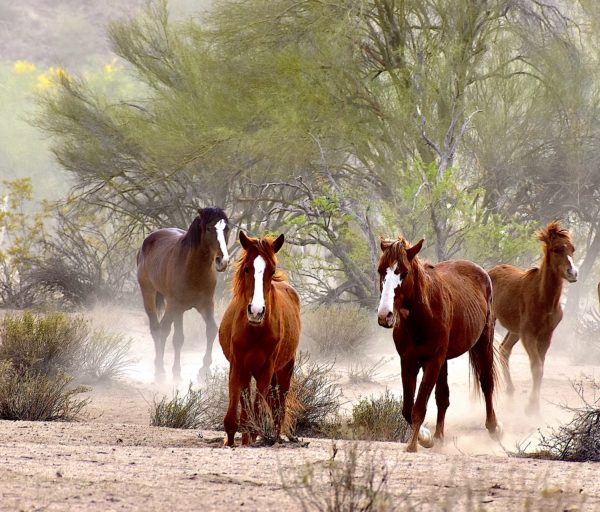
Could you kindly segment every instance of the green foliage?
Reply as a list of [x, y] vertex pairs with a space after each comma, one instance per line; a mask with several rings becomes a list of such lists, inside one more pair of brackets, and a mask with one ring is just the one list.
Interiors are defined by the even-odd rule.
[[180, 394], [179, 390], [175, 391], [174, 396], [170, 399], [165, 396], [162, 397], [160, 401], [154, 400], [150, 410], [151, 417], [150, 421], [150, 425], [155, 426], [185, 429], [194, 429], [200, 427], [202, 423], [202, 418], [207, 408], [206, 402], [200, 390], [194, 390], [190, 384], [185, 394]]
[[410, 433], [410, 427], [402, 415], [403, 401], [396, 399], [387, 389], [385, 394], [377, 398], [372, 397], [368, 398], [362, 398], [352, 407], [352, 420], [350, 424], [350, 428], [354, 439], [374, 441], [387, 441], [406, 442]]
[[83, 344], [79, 349], [77, 366], [74, 370], [79, 379], [84, 382], [96, 382], [116, 380], [124, 376], [132, 361], [129, 355], [133, 342], [133, 338], [127, 338], [120, 334], [106, 332], [105, 330], [99, 329], [88, 333]]

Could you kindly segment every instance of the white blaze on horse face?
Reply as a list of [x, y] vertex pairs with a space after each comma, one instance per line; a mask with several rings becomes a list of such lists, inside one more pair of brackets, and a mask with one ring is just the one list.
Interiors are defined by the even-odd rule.
[[384, 318], [391, 312], [393, 312], [393, 308], [395, 289], [401, 284], [402, 280], [395, 272], [398, 264], [394, 264], [393, 267], [388, 267], [383, 283], [379, 307], [378, 308], [378, 316]]
[[229, 258], [226, 244], [224, 236], [224, 231], [226, 227], [226, 223], [224, 219], [220, 219], [215, 225], [216, 232], [217, 236], [217, 239], [219, 243], [222, 254], [222, 263], [227, 263]]
[[576, 278], [578, 275], [578, 269], [573, 260], [571, 256], [567, 256], [568, 261], [570, 266], [567, 270], [567, 273]]
[[254, 291], [250, 307], [250, 310], [253, 315], [258, 315], [263, 312], [265, 305], [263, 286], [264, 280], [264, 274], [266, 266], [266, 263], [262, 256], [257, 256], [253, 262], [254, 270]]

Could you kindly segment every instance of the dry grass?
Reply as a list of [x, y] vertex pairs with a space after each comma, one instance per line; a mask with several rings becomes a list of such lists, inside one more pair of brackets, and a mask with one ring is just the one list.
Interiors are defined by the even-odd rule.
[[311, 355], [320, 358], [332, 358], [355, 359], [364, 356], [365, 348], [375, 333], [376, 325], [375, 316], [357, 305], [351, 304], [336, 304], [316, 307], [303, 312], [303, 333], [309, 337], [309, 343], [308, 348]]
[[380, 512], [394, 510], [398, 504], [396, 497], [392, 498], [388, 490], [390, 472], [382, 455], [368, 447], [361, 448], [355, 443], [343, 446], [341, 454], [337, 444], [333, 442], [331, 458], [321, 464], [307, 463], [297, 472], [295, 480], [289, 483], [282, 475], [284, 489], [298, 503], [299, 509], [304, 511], [343, 512]]

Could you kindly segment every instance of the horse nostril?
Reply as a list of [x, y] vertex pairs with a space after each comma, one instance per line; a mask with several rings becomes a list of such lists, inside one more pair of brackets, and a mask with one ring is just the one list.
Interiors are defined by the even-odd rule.
[[386, 319], [388, 322], [389, 324], [393, 318], [393, 312], [389, 312], [386, 317]]

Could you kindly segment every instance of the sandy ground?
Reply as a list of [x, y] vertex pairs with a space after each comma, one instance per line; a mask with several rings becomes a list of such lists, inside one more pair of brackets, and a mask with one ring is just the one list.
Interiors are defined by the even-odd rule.
[[[135, 340], [132, 356], [137, 359], [125, 381], [92, 389], [87, 420], [77, 423], [0, 422], [0, 510], [128, 510], [161, 511], [302, 510], [302, 502], [285, 489], [299, 479], [308, 466], [317, 472], [332, 455], [332, 441], [308, 439], [308, 447], [288, 444], [276, 447], [222, 448], [222, 432], [180, 430], [149, 427], [149, 407], [153, 397], [172, 393], [175, 384], [168, 382], [160, 387], [152, 382], [153, 346], [142, 310], [100, 308], [93, 313], [98, 323], [127, 334]], [[358, 443], [362, 463], [375, 459], [377, 468], [387, 467], [389, 471], [388, 489], [398, 510], [476, 510], [491, 511], [600, 510], [600, 465], [591, 463], [566, 463], [509, 457], [506, 452], [514, 449], [518, 443], [535, 447], [538, 429], [557, 425], [570, 417], [560, 404], [579, 405], [579, 400], [569, 381], [585, 375], [600, 378], [599, 368], [571, 365], [568, 354], [552, 347], [547, 360], [541, 417], [532, 419], [523, 414], [530, 378], [527, 357], [518, 346], [511, 361], [517, 393], [511, 401], [500, 391], [496, 409], [505, 429], [502, 445], [490, 439], [483, 426], [484, 404], [471, 396], [467, 357], [452, 362], [449, 369], [451, 403], [447, 416], [445, 445], [407, 455], [403, 443]], [[387, 388], [400, 394], [399, 363], [387, 330], [380, 339], [368, 348], [370, 361], [387, 358], [374, 384], [349, 385], [343, 364], [335, 365], [348, 407], [357, 397], [382, 393]], [[195, 378], [204, 351], [202, 323], [190, 312], [186, 319], [186, 343], [182, 357], [184, 381]], [[225, 362], [216, 342], [213, 352], [214, 364], [223, 366]], [[317, 497], [326, 496], [329, 490], [325, 471]], [[435, 408], [432, 400], [428, 412], [428, 424], [434, 424]], [[345, 442], [336, 443], [342, 456], [349, 447]], [[168, 349], [166, 359], [168, 369], [173, 357]]]

